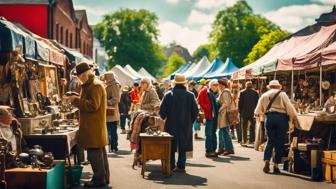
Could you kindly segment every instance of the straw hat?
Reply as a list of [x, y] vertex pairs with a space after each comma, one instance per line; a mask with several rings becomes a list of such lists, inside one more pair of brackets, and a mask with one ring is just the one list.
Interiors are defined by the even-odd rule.
[[175, 75], [174, 83], [177, 84], [185, 84], [189, 81], [188, 80], [187, 81], [184, 75]]
[[269, 88], [272, 87], [281, 87], [281, 85], [278, 80], [274, 80], [270, 81], [267, 87]]
[[123, 87], [122, 91], [124, 92], [128, 92], [130, 90], [129, 85], [128, 87], [127, 85]]
[[322, 89], [324, 90], [328, 90], [330, 86], [330, 82], [326, 80], [324, 80], [321, 85]]

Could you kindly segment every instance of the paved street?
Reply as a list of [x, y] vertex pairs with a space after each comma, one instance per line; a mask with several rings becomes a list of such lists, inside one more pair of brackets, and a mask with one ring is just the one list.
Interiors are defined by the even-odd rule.
[[[297, 175], [293, 175], [283, 171], [282, 175], [265, 175], [262, 171], [263, 162], [262, 161], [262, 153], [256, 151], [250, 148], [242, 148], [235, 141], [235, 146], [236, 156], [222, 157], [211, 159], [204, 158], [204, 141], [194, 141], [194, 155], [193, 159], [187, 161], [187, 174], [175, 173], [169, 178], [165, 178], [162, 174], [160, 168], [160, 161], [151, 162], [144, 180], [141, 175], [141, 169], [133, 170], [131, 167], [133, 156], [129, 152], [129, 143], [126, 139], [126, 135], [119, 135], [120, 148], [120, 152], [116, 154], [109, 154], [109, 158], [111, 177], [111, 186], [116, 189], [131, 188], [137, 189], [180, 188], [239, 188], [244, 189], [249, 188], [264, 189], [283, 189], [300, 189], [298, 188], [313, 189], [336, 188], [336, 185], [329, 184], [324, 182], [313, 182], [305, 177]], [[89, 171], [91, 171], [90, 166], [84, 167], [83, 179], [90, 177]]]

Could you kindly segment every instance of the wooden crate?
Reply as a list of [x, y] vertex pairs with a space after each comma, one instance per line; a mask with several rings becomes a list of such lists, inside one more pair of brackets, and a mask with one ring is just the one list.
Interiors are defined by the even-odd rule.
[[64, 161], [57, 161], [56, 166], [50, 169], [43, 169], [39, 170], [38, 168], [33, 169], [31, 166], [27, 168], [17, 168], [9, 169], [5, 171], [5, 179], [8, 185], [8, 188], [13, 188], [36, 189], [64, 189], [66, 185], [65, 182], [65, 176]]
[[323, 151], [322, 166], [322, 168], [325, 180], [328, 182], [332, 182], [336, 183], [336, 151]]

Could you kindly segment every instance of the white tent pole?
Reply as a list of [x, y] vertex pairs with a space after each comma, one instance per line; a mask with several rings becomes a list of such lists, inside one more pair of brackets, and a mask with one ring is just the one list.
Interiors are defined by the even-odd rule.
[[319, 84], [320, 83], [319, 88], [320, 92], [319, 90], [320, 94], [320, 105], [322, 108], [322, 65], [320, 65], [320, 80]]
[[291, 84], [291, 100], [294, 101], [294, 69], [292, 69]]

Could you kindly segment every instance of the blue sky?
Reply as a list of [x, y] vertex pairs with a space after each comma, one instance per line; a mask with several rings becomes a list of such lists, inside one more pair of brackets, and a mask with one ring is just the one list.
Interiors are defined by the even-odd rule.
[[[90, 24], [95, 24], [101, 20], [103, 15], [117, 10], [121, 8], [146, 9], [156, 13], [159, 18], [159, 23], [160, 35], [159, 39], [162, 44], [166, 45], [175, 40], [179, 44], [188, 48], [191, 53], [200, 45], [209, 42], [208, 35], [211, 30], [211, 25], [217, 12], [234, 4], [238, 0], [93, 0], [73, 0], [75, 9], [86, 9]], [[332, 5], [336, 4], [336, 0], [247, 0], [253, 9], [255, 13], [260, 14], [279, 25], [283, 29], [294, 32], [309, 24], [313, 24], [318, 16], [322, 13], [331, 11]]]

